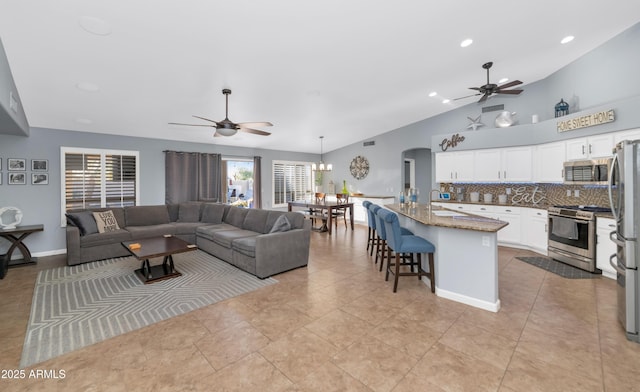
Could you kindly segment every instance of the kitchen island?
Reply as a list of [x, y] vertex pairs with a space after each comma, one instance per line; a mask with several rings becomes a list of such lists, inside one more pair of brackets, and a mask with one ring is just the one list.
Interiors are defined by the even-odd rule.
[[413, 208], [406, 204], [390, 204], [383, 206], [397, 213], [402, 226], [410, 230], [416, 235], [426, 239], [435, 245], [436, 251], [434, 255], [436, 288], [435, 292], [438, 296], [497, 313], [501, 307], [498, 292], [498, 264], [497, 231], [508, 225], [507, 222], [424, 204], [420, 204]]

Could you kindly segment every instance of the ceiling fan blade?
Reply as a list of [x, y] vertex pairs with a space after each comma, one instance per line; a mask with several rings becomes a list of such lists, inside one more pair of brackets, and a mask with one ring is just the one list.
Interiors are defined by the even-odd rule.
[[486, 93], [482, 96], [478, 102], [479, 103], [486, 101], [491, 94], [488, 92]]
[[244, 122], [235, 124], [241, 128], [263, 127], [266, 126], [273, 126], [273, 124], [269, 122]]
[[519, 94], [524, 90], [518, 89], [514, 89], [512, 90], [499, 90], [495, 91], [495, 93], [502, 94], [512, 94], [517, 95], [515, 94]]
[[239, 130], [244, 132], [251, 133], [259, 135], [267, 136], [271, 134], [272, 133], [268, 132], [251, 128], [240, 127]]
[[470, 87], [469, 89], [480, 91], [481, 91], [482, 88], [480, 87]]
[[193, 117], [201, 119], [207, 121], [215, 123], [217, 126], [218, 122], [210, 119], [194, 115], [193, 116]]
[[191, 124], [181, 123], [169, 122], [168, 124], [174, 125], [191, 126], [197, 126], [214, 127], [214, 125], [204, 124]]
[[457, 98], [453, 99], [455, 102], [455, 100], [459, 100], [475, 96], [482, 95], [482, 93], [476, 93], [478, 94], [474, 94], [470, 95]]
[[503, 85], [497, 87], [500, 89], [512, 87], [517, 85], [522, 84], [522, 82], [518, 80], [514, 80], [514, 81], [509, 82]]

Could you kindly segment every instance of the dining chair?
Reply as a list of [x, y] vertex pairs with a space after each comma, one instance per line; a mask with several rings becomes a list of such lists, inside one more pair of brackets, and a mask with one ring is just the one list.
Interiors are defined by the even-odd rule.
[[[435, 292], [435, 279], [434, 260], [435, 246], [427, 240], [421, 237], [414, 235], [406, 235], [402, 233], [397, 214], [391, 211], [385, 209], [381, 209], [377, 212], [384, 224], [387, 238], [387, 266], [385, 280], [388, 280], [390, 272], [394, 274], [394, 281], [393, 292], [396, 292], [398, 283], [399, 276], [417, 276], [420, 281], [423, 275], [430, 279], [431, 292]], [[421, 256], [424, 252], [428, 255], [429, 273], [422, 268]], [[415, 262], [412, 256], [409, 262], [403, 260], [400, 255], [413, 255], [417, 253], [417, 259]], [[400, 266], [411, 266], [411, 272], [400, 272]], [[391, 251], [395, 252], [395, 261], [391, 264]], [[414, 273], [413, 266], [417, 266], [417, 270]], [[393, 265], [395, 271], [390, 270]]]
[[[332, 211], [332, 217], [335, 223], [336, 230], [337, 226], [338, 217], [342, 216], [344, 218], [345, 228], [347, 228], [346, 207], [340, 207]], [[343, 204], [347, 204], [349, 201], [349, 194], [340, 193], [336, 195], [336, 200], [338, 205]]]
[[[326, 225], [327, 219], [326, 210], [310, 207], [308, 212], [313, 225], [315, 225], [316, 219], [321, 219], [322, 223], [321, 227], [320, 227], [315, 230], [323, 231], [327, 231], [328, 229]], [[314, 195], [314, 204], [324, 204], [326, 199], [326, 194], [322, 192], [316, 192]]]

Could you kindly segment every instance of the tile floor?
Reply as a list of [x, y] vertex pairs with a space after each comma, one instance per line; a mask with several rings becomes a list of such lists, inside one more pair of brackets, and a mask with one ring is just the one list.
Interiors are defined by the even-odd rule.
[[[65, 377], [57, 379], [0, 380], [1, 391], [339, 391], [626, 391], [640, 391], [640, 345], [627, 341], [616, 319], [615, 282], [606, 278], [577, 280], [565, 279], [516, 260], [514, 256], [534, 253], [502, 247], [499, 252], [499, 280], [502, 309], [495, 314], [436, 297], [425, 285], [410, 277], [401, 278], [397, 294], [365, 252], [367, 227], [357, 226], [354, 232], [340, 228], [330, 237], [323, 233], [313, 233], [309, 266], [276, 276], [279, 283], [44, 362], [26, 370], [64, 371]], [[18, 366], [37, 270], [64, 264], [64, 256], [42, 257], [38, 265], [10, 269], [6, 278], [0, 281], [0, 367], [3, 377]]]

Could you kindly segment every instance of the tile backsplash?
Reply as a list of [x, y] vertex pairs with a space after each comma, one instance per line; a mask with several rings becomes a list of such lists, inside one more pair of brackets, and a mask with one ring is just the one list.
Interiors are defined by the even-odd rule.
[[609, 207], [608, 191], [606, 186], [589, 186], [554, 184], [525, 184], [521, 183], [499, 184], [478, 183], [460, 184], [441, 183], [439, 188], [441, 192], [450, 192], [452, 200], [461, 201], [456, 199], [458, 188], [462, 190], [463, 198], [462, 202], [470, 202], [470, 193], [477, 191], [480, 195], [480, 202], [484, 202], [484, 194], [492, 194], [492, 204], [498, 204], [498, 195], [508, 195], [506, 204], [527, 206], [532, 205], [542, 206], [565, 205], [592, 205]]

